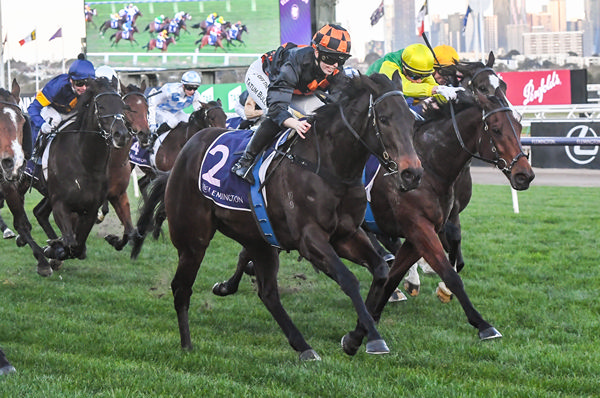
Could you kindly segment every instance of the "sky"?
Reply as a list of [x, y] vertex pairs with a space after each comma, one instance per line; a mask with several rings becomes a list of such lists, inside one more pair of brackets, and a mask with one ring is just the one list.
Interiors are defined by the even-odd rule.
[[[468, 2], [474, 10], [474, 6], [480, 3], [487, 4], [492, 4], [492, 0], [428, 0], [429, 14], [437, 14], [442, 16], [455, 13], [465, 13]], [[584, 14], [584, 0], [567, 0], [567, 19], [583, 18]], [[550, 0], [526, 0], [525, 3], [527, 12], [536, 13], [541, 12], [543, 5], [547, 5]], [[425, 0], [415, 0], [417, 5], [416, 7], [418, 10]], [[491, 14], [491, 7], [489, 12]]]

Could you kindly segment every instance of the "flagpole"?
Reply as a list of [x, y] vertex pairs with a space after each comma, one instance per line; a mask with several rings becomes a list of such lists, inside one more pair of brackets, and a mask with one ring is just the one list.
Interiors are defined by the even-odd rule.
[[35, 34], [35, 40], [34, 38], [35, 44], [35, 63], [36, 91], [36, 95], [38, 91], [39, 93], [39, 78], [38, 57], [38, 40], [39, 42], [37, 35], [37, 25], [34, 30]]
[[4, 38], [2, 26], [2, 19], [1, 4], [0, 7], [0, 86], [2, 87], [6, 87], [4, 77], [5, 79], [4, 70], [4, 45], [3, 38]]

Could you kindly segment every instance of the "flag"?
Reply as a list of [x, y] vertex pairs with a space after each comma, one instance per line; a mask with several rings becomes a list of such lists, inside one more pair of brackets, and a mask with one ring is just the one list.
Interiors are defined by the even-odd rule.
[[421, 37], [425, 30], [425, 18], [428, 13], [427, 0], [425, 0], [424, 4], [423, 5], [419, 11], [416, 18], [416, 24], [418, 35]]
[[19, 43], [22, 47], [25, 43], [32, 41], [36, 39], [36, 32], [34, 29], [30, 34], [23, 39], [19, 41]]
[[466, 29], [466, 27], [468, 20], [469, 15], [472, 11], [471, 7], [469, 5], [468, 7], [465, 14], [464, 19], [463, 17], [462, 32], [464, 33]]
[[52, 37], [48, 40], [50, 41], [54, 39], [62, 37], [62, 27], [58, 29], [54, 35], [52, 35]]
[[382, 1], [378, 8], [371, 14], [370, 18], [371, 26], [373, 26], [378, 23], [381, 18], [383, 17], [384, 13], [384, 5], [383, 1]]

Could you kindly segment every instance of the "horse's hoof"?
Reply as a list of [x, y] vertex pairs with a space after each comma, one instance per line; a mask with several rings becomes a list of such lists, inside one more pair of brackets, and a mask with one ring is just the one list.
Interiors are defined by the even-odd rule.
[[11, 230], [8, 227], [3, 233], [3, 239], [10, 239], [16, 237], [15, 233]]
[[16, 372], [16, 370], [12, 365], [8, 364], [0, 368], [0, 376], [5, 375]]
[[489, 340], [493, 339], [500, 338], [502, 337], [501, 333], [498, 331], [492, 326], [490, 326], [490, 327], [484, 330], [480, 331], [478, 333], [480, 340]]
[[109, 234], [104, 237], [104, 238], [110, 245], [116, 248], [118, 247], [120, 242], [120, 238], [117, 236], [113, 234]]
[[63, 261], [58, 260], [54, 259], [50, 259], [50, 261], [49, 262], [52, 269], [52, 270], [57, 271], [61, 269], [63, 265]]
[[341, 342], [341, 346], [344, 352], [349, 355], [352, 356], [356, 354], [360, 345], [352, 345], [354, 344], [350, 341], [351, 337], [347, 334], [342, 337]]
[[236, 292], [230, 292], [228, 289], [227, 283], [225, 282], [218, 282], [213, 285], [212, 291], [215, 295], [223, 297], [234, 293]]
[[389, 298], [388, 301], [389, 302], [396, 302], [405, 301], [408, 299], [407, 298], [397, 287]]
[[44, 277], [48, 277], [52, 275], [53, 271], [53, 270], [50, 264], [40, 265], [38, 264], [37, 268], [37, 272], [40, 276]]
[[366, 352], [369, 354], [388, 354], [390, 351], [387, 345], [383, 339], [376, 339], [378, 340], [374, 340], [367, 342], [366, 347]]
[[407, 281], [405, 281], [404, 284], [404, 288], [410, 296], [414, 297], [419, 295], [420, 290], [420, 285], [417, 285]]
[[445, 282], [440, 282], [436, 290], [436, 294], [439, 299], [442, 303], [449, 303], [453, 297], [453, 293], [448, 289], [444, 283]]
[[318, 355], [314, 349], [309, 349], [299, 354], [299, 359], [302, 361], [320, 361], [321, 357]]
[[16, 243], [17, 247], [24, 247], [27, 243], [25, 239], [20, 235], [17, 235], [16, 239]]

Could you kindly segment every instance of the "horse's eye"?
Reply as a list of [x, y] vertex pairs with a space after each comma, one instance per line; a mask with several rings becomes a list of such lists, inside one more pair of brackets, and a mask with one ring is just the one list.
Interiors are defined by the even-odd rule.
[[388, 122], [389, 118], [386, 116], [382, 115], [378, 117], [379, 122], [382, 124], [388, 124]]
[[482, 93], [484, 93], [484, 94], [488, 92], [487, 87], [485, 86], [481, 86], [477, 89]]

